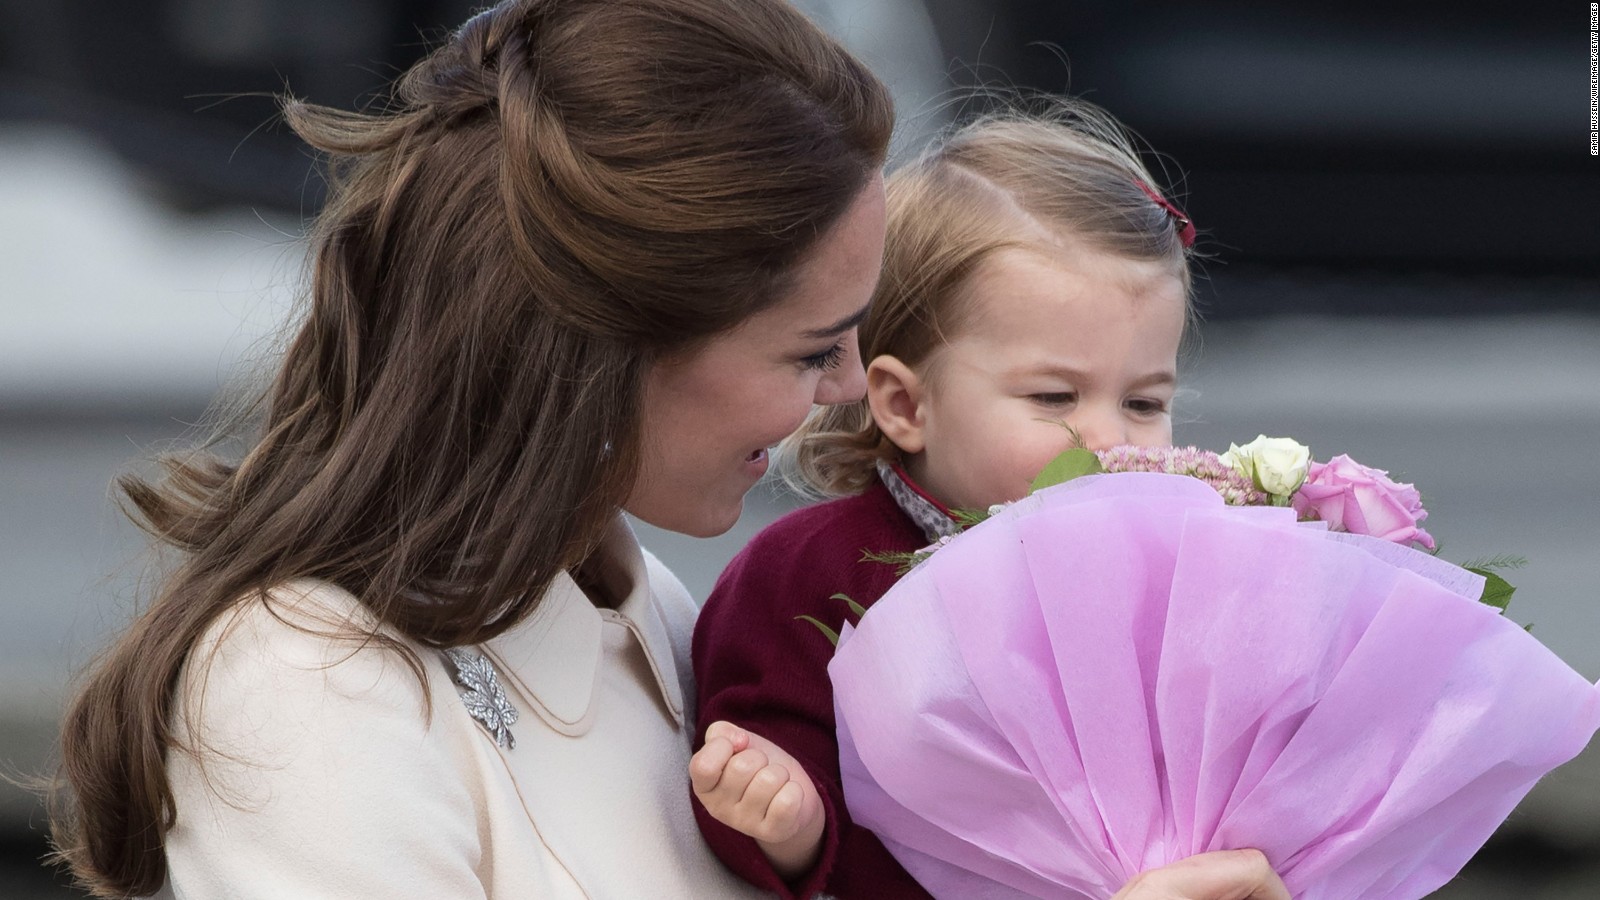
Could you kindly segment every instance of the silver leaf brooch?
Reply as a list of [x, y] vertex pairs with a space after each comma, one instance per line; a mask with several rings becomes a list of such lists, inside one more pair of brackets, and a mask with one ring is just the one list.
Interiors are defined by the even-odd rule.
[[445, 651], [454, 668], [454, 679], [460, 688], [460, 694], [469, 714], [485, 729], [498, 745], [513, 750], [515, 742], [509, 727], [518, 721], [518, 711], [510, 702], [499, 681], [493, 665], [486, 656], [460, 648], [452, 648]]

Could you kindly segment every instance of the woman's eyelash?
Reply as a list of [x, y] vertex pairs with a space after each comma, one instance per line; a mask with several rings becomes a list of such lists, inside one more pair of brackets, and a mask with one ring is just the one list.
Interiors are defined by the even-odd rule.
[[845, 354], [845, 348], [844, 343], [840, 341], [824, 352], [802, 358], [801, 362], [805, 369], [824, 371], [836, 368], [841, 362]]

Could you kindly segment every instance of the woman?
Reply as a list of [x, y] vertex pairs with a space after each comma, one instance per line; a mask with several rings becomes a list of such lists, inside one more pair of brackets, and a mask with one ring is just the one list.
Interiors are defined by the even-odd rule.
[[[400, 81], [390, 111], [364, 116], [290, 103], [289, 122], [331, 161], [335, 187], [314, 231], [311, 306], [262, 405], [262, 430], [244, 459], [169, 458], [163, 482], [125, 479], [122, 487], [148, 529], [186, 554], [153, 603], [92, 671], [66, 717], [63, 753], [71, 794], [54, 830], [61, 854], [101, 896], [150, 894], [168, 879], [180, 897], [748, 896], [699, 843], [689, 807], [687, 639], [695, 609], [680, 585], [637, 545], [618, 512], [697, 536], [725, 531], [766, 463], [765, 449], [796, 427], [812, 404], [851, 401], [863, 392], [854, 335], [877, 277], [884, 231], [880, 169], [893, 118], [884, 88], [851, 57], [778, 0], [528, 0], [483, 12]], [[1271, 878], [1263, 863], [1199, 862], [1190, 868], [1232, 890]], [[1162, 870], [1127, 896], [1189, 888]]]

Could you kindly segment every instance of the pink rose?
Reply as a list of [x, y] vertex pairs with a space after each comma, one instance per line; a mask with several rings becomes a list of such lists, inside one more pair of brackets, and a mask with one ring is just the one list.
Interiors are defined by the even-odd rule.
[[1292, 506], [1302, 518], [1324, 520], [1332, 530], [1373, 536], [1403, 544], [1414, 543], [1431, 550], [1436, 548], [1435, 540], [1419, 525], [1429, 517], [1413, 484], [1398, 484], [1389, 478], [1387, 472], [1362, 465], [1343, 454], [1325, 463], [1311, 462], [1306, 480], [1292, 499]]

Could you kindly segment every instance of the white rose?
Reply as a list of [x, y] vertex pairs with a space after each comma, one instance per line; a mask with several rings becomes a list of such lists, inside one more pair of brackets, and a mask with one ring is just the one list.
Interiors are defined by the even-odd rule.
[[1287, 498], [1300, 488], [1306, 477], [1310, 462], [1310, 448], [1289, 438], [1271, 438], [1262, 435], [1245, 446], [1231, 445], [1229, 451], [1221, 455], [1221, 460], [1252, 481], [1258, 489], [1279, 498]]

